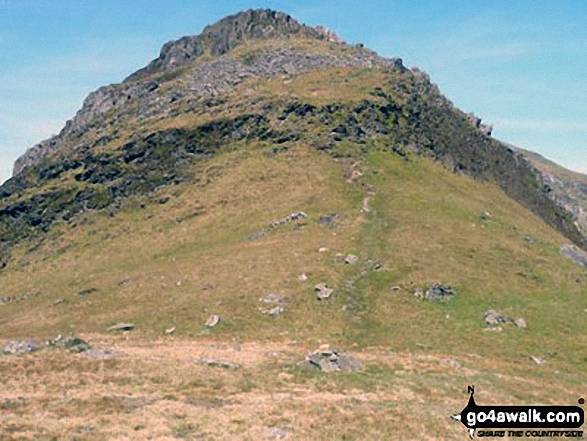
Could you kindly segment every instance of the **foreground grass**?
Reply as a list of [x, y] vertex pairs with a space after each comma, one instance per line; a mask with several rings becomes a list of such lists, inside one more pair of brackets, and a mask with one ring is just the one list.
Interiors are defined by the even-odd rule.
[[[455, 358], [423, 351], [403, 352], [373, 349], [353, 352], [364, 365], [363, 372], [327, 374], [299, 369], [298, 364], [310, 348], [295, 342], [271, 343], [246, 343], [198, 342], [183, 340], [136, 341], [135, 337], [105, 338], [99, 335], [83, 336], [97, 347], [117, 349], [119, 355], [106, 360], [96, 360], [55, 350], [23, 356], [0, 358], [2, 397], [0, 435], [5, 440], [18, 439], [204, 439], [208, 440], [249, 439], [271, 439], [275, 429], [287, 434], [288, 439], [337, 439], [360, 440], [395, 439], [463, 439], [465, 428], [449, 419], [451, 413], [460, 411], [466, 402], [466, 384], [476, 384], [478, 400], [485, 404], [542, 403], [562, 404], [576, 399], [577, 388], [562, 380], [544, 383], [544, 378], [556, 374], [549, 365], [520, 367], [516, 362], [498, 362], [473, 355]], [[229, 370], [195, 365], [194, 360], [200, 357], [213, 357], [240, 363], [241, 368]]]

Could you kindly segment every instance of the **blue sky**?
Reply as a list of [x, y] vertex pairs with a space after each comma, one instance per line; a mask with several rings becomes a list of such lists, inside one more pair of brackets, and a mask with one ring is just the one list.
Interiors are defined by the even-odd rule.
[[523, 0], [465, 1], [393, 0], [361, 2], [347, 0], [297, 1], [138, 0], [0, 0], [0, 182], [9, 177], [13, 161], [27, 148], [59, 131], [67, 119], [73, 117], [88, 93], [103, 85], [118, 82], [157, 56], [162, 45], [169, 40], [199, 33], [204, 26], [226, 15], [246, 8], [267, 7], [286, 11], [307, 24], [324, 24], [349, 42], [362, 42], [384, 56], [401, 56], [407, 66], [416, 66], [428, 72], [444, 93], [461, 109], [474, 112], [495, 126], [495, 137], [519, 146], [536, 151], [572, 169], [587, 173], [587, 4], [585, 0]]

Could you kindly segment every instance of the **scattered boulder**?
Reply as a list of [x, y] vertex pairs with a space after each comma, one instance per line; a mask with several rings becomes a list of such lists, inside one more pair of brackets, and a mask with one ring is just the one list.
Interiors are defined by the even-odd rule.
[[300, 212], [296, 212], [289, 215], [282, 219], [275, 221], [271, 222], [270, 226], [273, 227], [277, 227], [288, 223], [307, 218], [307, 214], [301, 211]]
[[38, 341], [30, 339], [26, 339], [22, 340], [18, 340], [10, 341], [5, 345], [3, 350], [3, 354], [8, 355], [14, 355], [25, 354], [35, 352], [42, 349], [42, 345]]
[[194, 361], [196, 365], [204, 365], [212, 367], [217, 367], [227, 369], [236, 369], [240, 368], [240, 364], [232, 361], [209, 358], [200, 358]]
[[538, 365], [543, 365], [545, 362], [545, 360], [541, 358], [534, 356], [530, 356], [530, 359]]
[[322, 345], [319, 350], [315, 351], [307, 356], [305, 361], [301, 365], [303, 368], [319, 370], [323, 372], [341, 372], [362, 371], [362, 364], [349, 355], [338, 350], [332, 349], [327, 345]]
[[317, 222], [328, 227], [328, 228], [332, 228], [336, 227], [339, 219], [339, 215], [335, 213], [331, 213], [324, 215], [320, 216], [317, 220]]
[[524, 330], [527, 326], [525, 319], [521, 318], [513, 319], [507, 316], [503, 315], [498, 312], [494, 310], [487, 310], [483, 315], [486, 324], [490, 326], [489, 329], [499, 327], [501, 331], [501, 325], [512, 324], [516, 327]]
[[208, 319], [205, 324], [206, 327], [212, 328], [218, 325], [221, 321], [221, 317], [217, 315], [211, 315]]
[[348, 254], [345, 259], [345, 263], [349, 265], [355, 265], [358, 261], [359, 259], [356, 255], [352, 254]]
[[440, 301], [449, 300], [455, 294], [455, 290], [451, 286], [443, 284], [434, 283], [425, 291], [420, 287], [415, 288], [414, 293], [416, 298], [434, 301]]
[[318, 300], [326, 300], [330, 298], [334, 291], [333, 289], [329, 288], [327, 284], [325, 283], [319, 283], [315, 286], [315, 290]]
[[304, 273], [298, 276], [298, 280], [302, 282], [308, 280], [308, 276]]
[[87, 288], [89, 289], [85, 289], [77, 293], [78, 296], [86, 296], [90, 294], [94, 293], [98, 291], [98, 289], [94, 288]]
[[497, 311], [493, 310], [487, 310], [483, 315], [485, 322], [489, 325], [494, 326], [507, 323], [510, 319], [509, 318], [498, 313]]
[[164, 329], [164, 334], [167, 335], [171, 335], [175, 332], [176, 328], [177, 327], [173, 326]]
[[450, 285], [437, 284], [433, 284], [425, 294], [425, 298], [429, 300], [435, 301], [442, 300], [446, 300], [452, 297], [455, 293], [454, 289]]
[[328, 250], [328, 248], [326, 247], [320, 247], [318, 251], [321, 253], [327, 252]]
[[0, 297], [0, 305], [6, 305], [12, 303], [12, 301], [13, 301], [11, 297], [6, 296], [4, 297]]
[[284, 312], [283, 301], [284, 300], [282, 295], [274, 293], [269, 293], [258, 300], [266, 304], [277, 305], [272, 308], [266, 309], [261, 308], [260, 311], [263, 314], [268, 315], [272, 317], [276, 317], [280, 315]]
[[79, 338], [72, 336], [68, 338], [63, 338], [60, 334], [57, 338], [48, 342], [48, 345], [59, 348], [68, 350], [72, 353], [80, 353], [89, 351], [92, 347], [87, 342]]
[[560, 254], [565, 257], [574, 261], [578, 264], [582, 266], [587, 267], [587, 253], [575, 245], [571, 245], [567, 244], [560, 247]]
[[132, 331], [135, 327], [135, 325], [131, 323], [119, 323], [112, 326], [107, 329], [108, 332], [113, 332], [111, 331], [117, 332]]

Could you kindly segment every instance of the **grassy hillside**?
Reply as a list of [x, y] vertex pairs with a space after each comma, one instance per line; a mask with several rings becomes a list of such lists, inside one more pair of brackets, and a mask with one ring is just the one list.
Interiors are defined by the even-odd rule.
[[[333, 424], [331, 431], [319, 432], [310, 418], [293, 426], [298, 436], [330, 439], [340, 432], [359, 440], [371, 417], [357, 400], [350, 420], [322, 405], [325, 391], [341, 394], [333, 403], [360, 394], [380, 394], [365, 399], [382, 415], [408, 415], [407, 426], [395, 419], [368, 431], [370, 440], [386, 433], [403, 433], [406, 440], [418, 438], [412, 430], [423, 430], [433, 438], [462, 437], [461, 428], [447, 423], [444, 399], [453, 402], [457, 412], [464, 395], [459, 391], [474, 380], [502, 399], [546, 403], [573, 398], [584, 379], [586, 326], [584, 316], [587, 273], [558, 255], [558, 246], [564, 239], [492, 185], [453, 174], [427, 159], [414, 157], [407, 162], [388, 152], [374, 152], [361, 162], [337, 161], [300, 143], [269, 159], [263, 149], [252, 144], [216, 157], [196, 171], [199, 183], [154, 195], [150, 200], [138, 198], [114, 218], [104, 213], [86, 213], [73, 228], [62, 226], [37, 250], [18, 249], [19, 267], [3, 273], [3, 295], [28, 298], [2, 307], [1, 337], [48, 337], [75, 332], [95, 343], [124, 350], [126, 361], [85, 362], [82, 355], [39, 354], [1, 360], [4, 372], [15, 374], [23, 367], [29, 375], [54, 376], [53, 362], [86, 379], [73, 388], [83, 395], [93, 390], [100, 398], [58, 404], [52, 397], [45, 415], [45, 434], [71, 434], [75, 426], [71, 405], [116, 422], [119, 433], [140, 439], [141, 435], [131, 433], [126, 418], [160, 436], [166, 432], [207, 433], [209, 439], [252, 436], [264, 426], [296, 420], [300, 415], [317, 412]], [[194, 394], [206, 402], [220, 393], [224, 400], [240, 402], [234, 421], [214, 437], [209, 431], [212, 418], [221, 418], [226, 409], [206, 406], [205, 416], [183, 409], [182, 418], [158, 415], [155, 427], [119, 397], [121, 390], [147, 397], [166, 393], [179, 399]], [[303, 360], [305, 351], [326, 343], [351, 350], [367, 365], [363, 373], [330, 377], [302, 372], [290, 364]], [[287, 405], [292, 416], [259, 421], [247, 414], [245, 404], [259, 394], [285, 393], [293, 387], [308, 400]], [[189, 355], [203, 351], [242, 359], [245, 370], [225, 373], [189, 368]], [[437, 281], [453, 285], [458, 292], [449, 302], [437, 303], [415, 299], [413, 289]], [[528, 329], [505, 326], [502, 332], [484, 332], [483, 312], [492, 308], [512, 317], [525, 317]], [[285, 296], [284, 313], [275, 319], [259, 313], [259, 297], [272, 291]], [[136, 326], [125, 342], [100, 336], [110, 324], [131, 320]], [[324, 281], [336, 290], [331, 301], [317, 302], [312, 286]], [[310, 216], [305, 220], [274, 228], [268, 224], [298, 210]], [[24, 410], [38, 406], [31, 401], [25, 408], [9, 409], [9, 422], [24, 424]], [[177, 326], [175, 343], [157, 343], [165, 326]], [[223, 323], [208, 331], [202, 326], [211, 313], [222, 315]], [[108, 426], [98, 422], [94, 440], [113, 435]], [[355, 267], [342, 263], [348, 252], [360, 256]], [[68, 421], [60, 431], [50, 427], [58, 414]], [[5, 390], [21, 390], [7, 374], [3, 380]], [[276, 360], [263, 358], [263, 347], [281, 353]], [[336, 213], [335, 224], [323, 225], [316, 220]], [[129, 416], [121, 421], [109, 411], [113, 405]], [[243, 354], [229, 350], [236, 342], [250, 349]], [[537, 367], [528, 357], [547, 358], [547, 365]], [[254, 241], [249, 237], [263, 228], [268, 233]], [[423, 426], [417, 419], [429, 413], [431, 420]], [[270, 406], [275, 413], [285, 404], [279, 400]], [[58, 380], [51, 380], [50, 391], [60, 387]], [[92, 288], [96, 291], [83, 296], [76, 293]], [[418, 404], [425, 396], [431, 400], [428, 406]], [[297, 280], [302, 272], [308, 275], [307, 282]], [[154, 384], [138, 379], [145, 374]]]
[[[465, 439], [465, 429], [448, 417], [465, 407], [467, 385], [476, 384], [478, 404], [573, 404], [584, 395], [587, 363], [587, 270], [558, 255], [562, 243], [586, 244], [569, 213], [549, 199], [535, 171], [522, 156], [473, 127], [422, 73], [379, 58], [366, 50], [326, 40], [321, 32], [322, 39], [292, 38], [248, 41], [217, 57], [207, 50], [191, 65], [186, 57], [178, 70], [165, 70], [165, 56], [125, 83], [103, 89], [92, 100], [54, 143], [52, 153], [37, 148], [22, 164], [22, 172], [0, 188], [0, 324], [0, 340], [77, 335], [90, 343], [97, 353], [73, 353], [54, 347], [23, 355], [0, 355], [0, 439], [207, 439], [368, 439]], [[360, 372], [327, 373], [302, 369], [304, 356], [326, 344], [345, 350], [363, 364]], [[451, 286], [455, 294], [446, 301], [423, 300], [414, 294], [437, 283]], [[487, 326], [482, 315], [491, 308], [512, 319], [523, 318], [528, 326]], [[259, 300], [270, 292], [283, 297], [283, 312], [275, 317], [260, 312], [268, 306]], [[330, 299], [318, 301], [314, 287], [323, 282], [334, 290]], [[120, 322], [134, 324], [134, 329], [120, 334], [107, 329]], [[202, 86], [201, 77], [215, 84], [213, 92], [189, 89]], [[308, 216], [291, 222], [277, 222], [298, 211]], [[226, 368], [210, 365], [201, 358], [228, 361]], [[222, 317], [218, 326], [204, 326], [211, 314]], [[349, 253], [359, 257], [355, 264], [344, 263]], [[313, 69], [295, 71], [314, 62]]]

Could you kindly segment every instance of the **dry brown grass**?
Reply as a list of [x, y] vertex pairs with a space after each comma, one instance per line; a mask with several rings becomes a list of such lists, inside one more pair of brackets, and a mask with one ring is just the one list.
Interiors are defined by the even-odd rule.
[[[509, 404], [521, 398], [533, 399], [538, 389], [550, 395], [549, 402], [565, 402], [574, 391], [557, 383], [544, 384], [538, 375], [524, 377], [499, 375], [503, 371], [512, 369], [507, 363], [497, 363], [478, 357], [448, 358], [442, 355], [374, 350], [357, 351], [353, 354], [364, 363], [365, 372], [353, 374], [325, 374], [303, 371], [296, 367], [310, 348], [296, 342], [231, 344], [218, 342], [199, 342], [180, 339], [149, 341], [97, 335], [83, 336], [97, 347], [116, 349], [121, 354], [108, 360], [92, 360], [81, 354], [74, 355], [55, 350], [24, 356], [0, 358], [2, 411], [0, 433], [1, 439], [155, 439], [162, 440], [185, 439], [225, 440], [234, 439], [270, 439], [270, 427], [286, 428], [289, 439], [347, 439], [366, 440], [389, 439], [463, 439], [465, 428], [449, 419], [451, 413], [460, 411], [466, 401], [466, 384], [476, 384], [479, 401], [488, 404]], [[213, 357], [241, 363], [241, 368], [232, 370], [195, 365], [194, 360], [201, 357]], [[548, 366], [536, 369], [548, 371]]]

